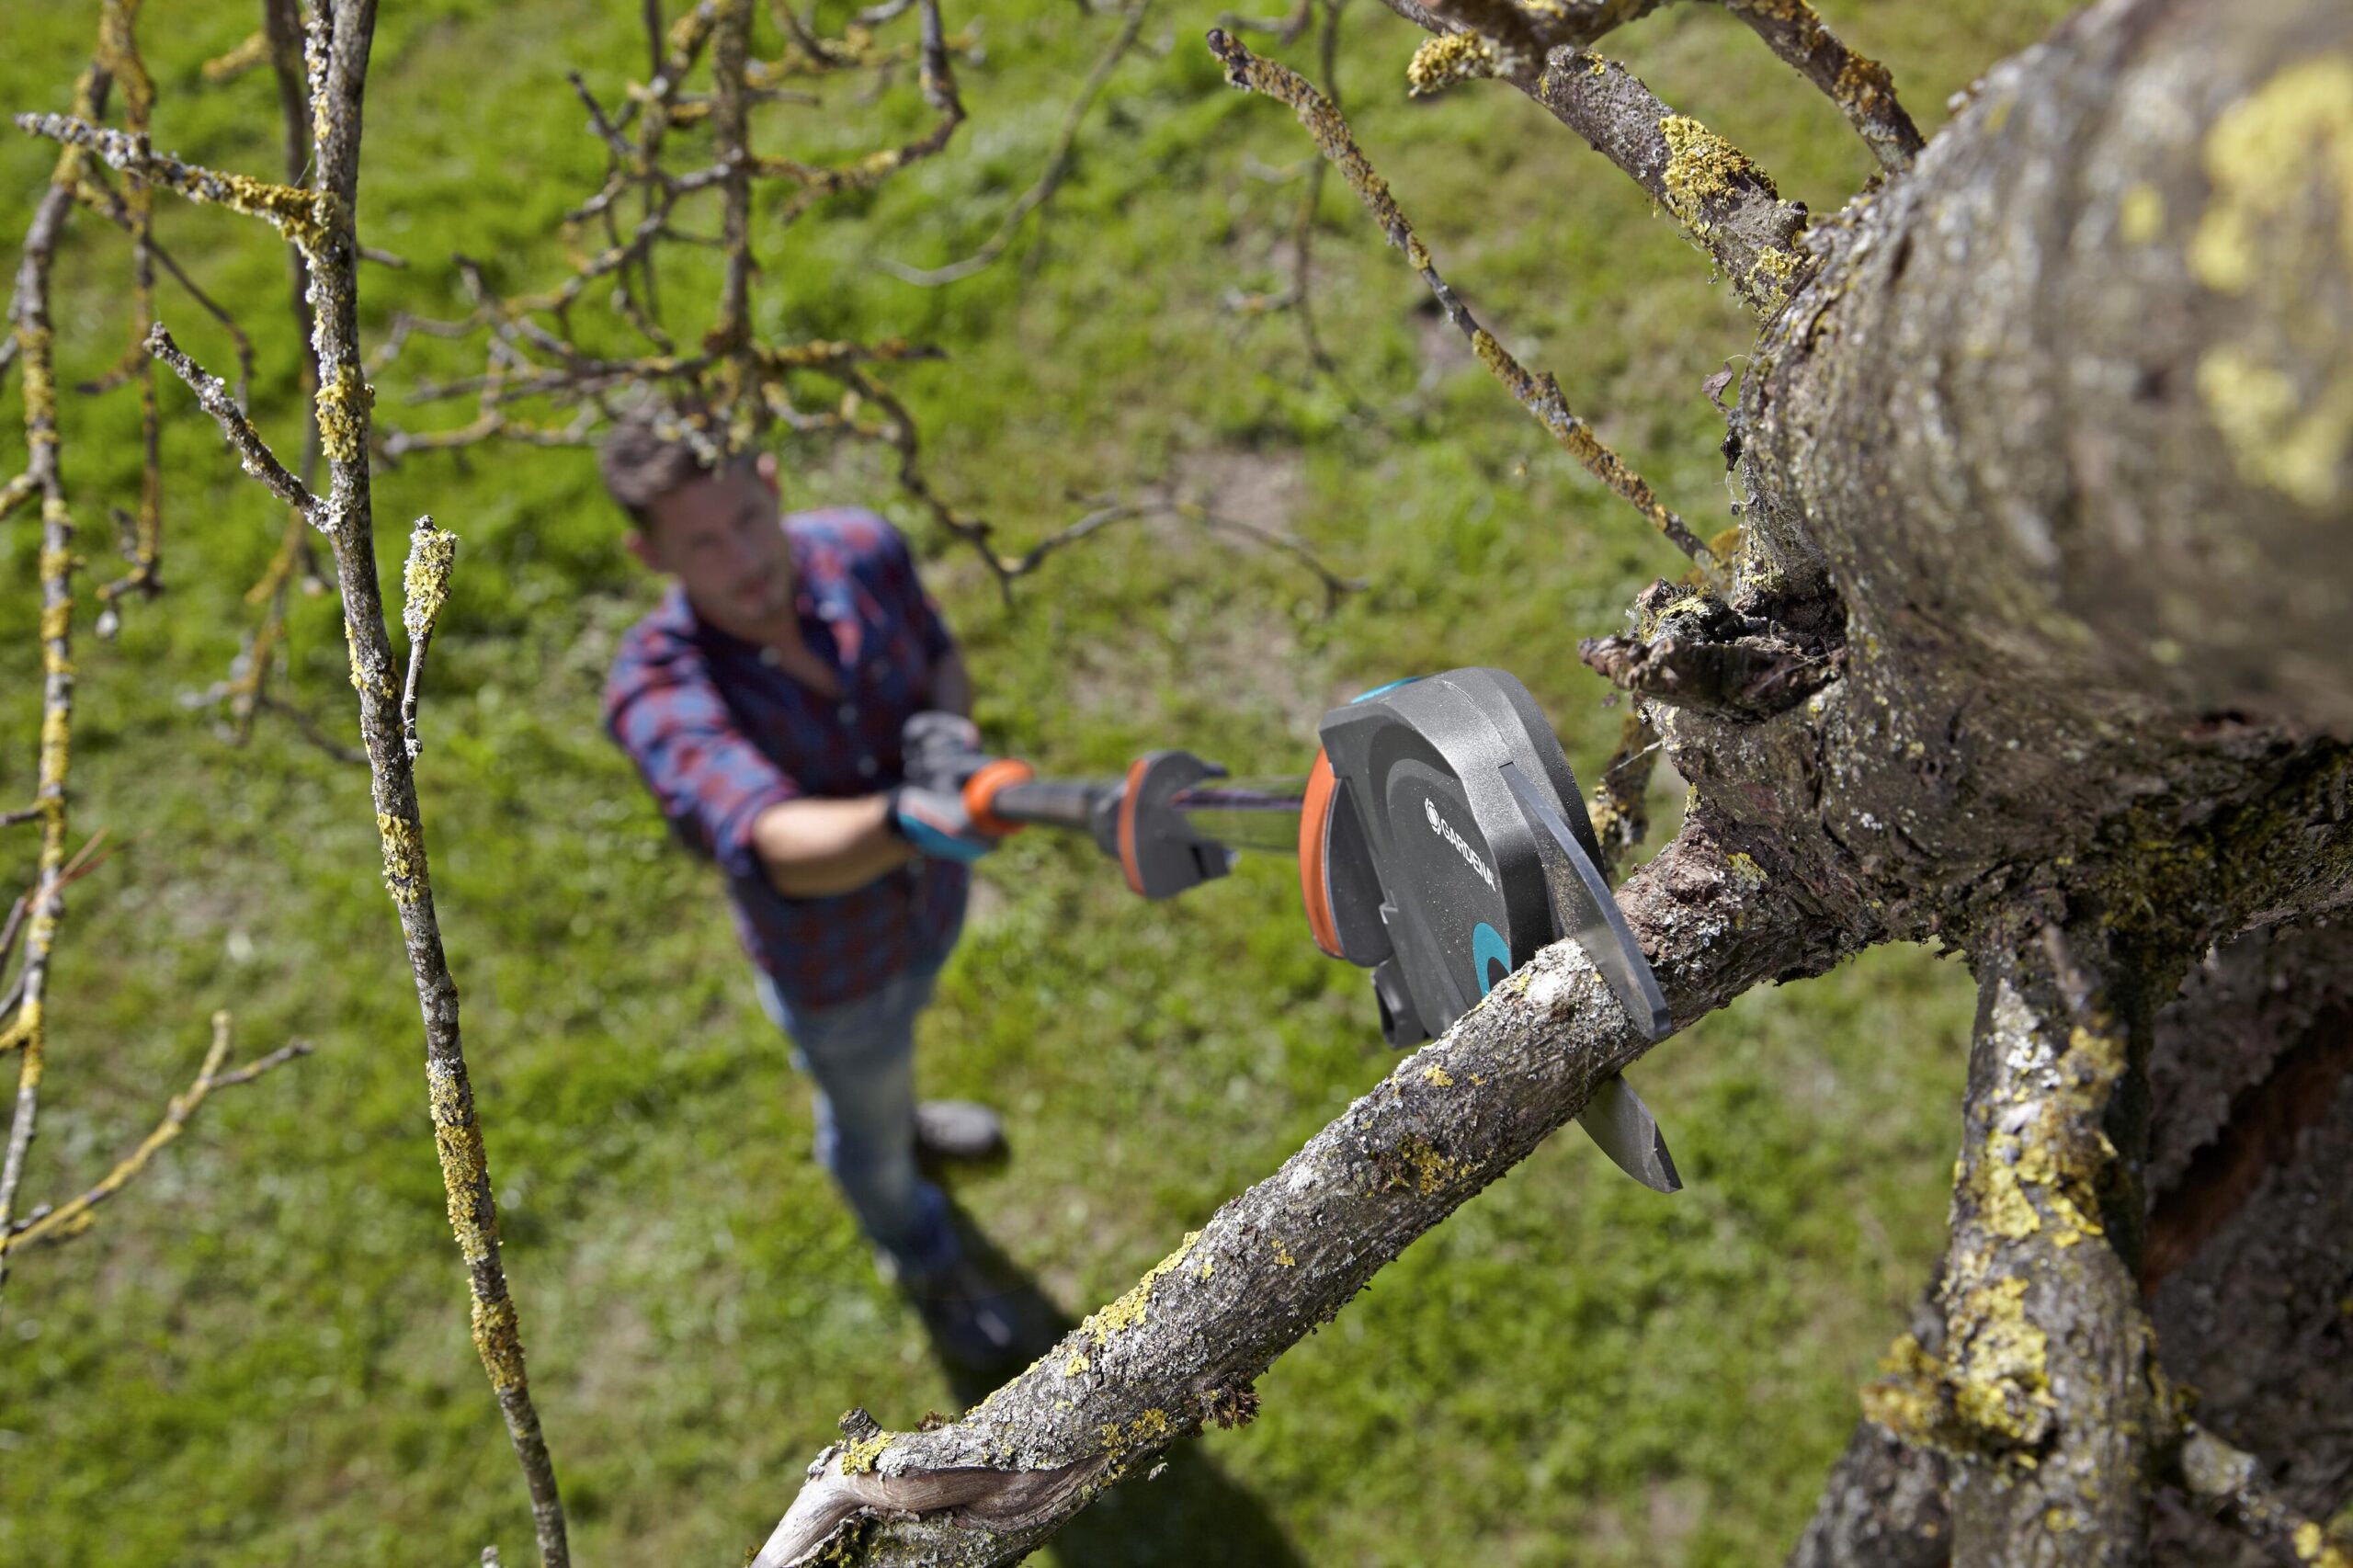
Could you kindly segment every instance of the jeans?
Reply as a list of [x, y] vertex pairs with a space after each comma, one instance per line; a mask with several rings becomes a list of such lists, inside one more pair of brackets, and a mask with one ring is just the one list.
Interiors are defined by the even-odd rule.
[[792, 1041], [794, 1063], [815, 1081], [816, 1156], [838, 1184], [867, 1235], [887, 1256], [904, 1284], [918, 1285], [955, 1266], [961, 1256], [944, 1194], [919, 1174], [915, 1156], [914, 1025], [930, 997], [939, 970], [936, 964], [900, 971], [877, 991], [838, 1005], [796, 1009], [781, 996], [766, 972], [754, 971], [762, 1007]]

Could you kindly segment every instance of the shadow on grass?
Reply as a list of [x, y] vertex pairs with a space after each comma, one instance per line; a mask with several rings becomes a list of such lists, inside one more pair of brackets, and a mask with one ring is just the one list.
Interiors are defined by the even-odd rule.
[[[1158, 1568], [1162, 1565], [1219, 1563], [1243, 1568], [1304, 1568], [1304, 1564], [1258, 1499], [1224, 1474], [1200, 1449], [1200, 1438], [1189, 1437], [1169, 1447], [1155, 1462], [1107, 1492], [1051, 1538], [1051, 1548], [1063, 1562], [1094, 1568]], [[1024, 1345], [1032, 1355], [1058, 1341], [1076, 1322], [1041, 1292], [1036, 1282], [1001, 1252], [950, 1198], [951, 1215], [969, 1256], [1006, 1287]], [[1005, 1381], [1004, 1376], [961, 1368], [933, 1346], [957, 1400], [968, 1409]]]

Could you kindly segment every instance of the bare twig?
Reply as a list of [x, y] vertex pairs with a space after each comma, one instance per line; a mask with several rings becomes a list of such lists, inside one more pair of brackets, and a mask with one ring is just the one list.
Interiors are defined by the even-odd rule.
[[1225, 63], [1231, 83], [1290, 105], [1325, 156], [1336, 166], [1379, 222], [1389, 243], [1405, 256], [1483, 365], [1586, 470], [1640, 512], [1647, 523], [1706, 571], [1716, 572], [1721, 564], [1677, 515], [1659, 502], [1648, 485], [1568, 407], [1551, 375], [1532, 376], [1470, 312], [1437, 269], [1381, 178], [1359, 152], [1347, 125], [1327, 99], [1296, 73], [1254, 54], [1229, 35], [1215, 29], [1209, 34], [1210, 49]]
[[555, 1477], [529, 1388], [517, 1312], [501, 1259], [494, 1193], [462, 1050], [458, 1005], [431, 893], [426, 844], [375, 564], [368, 438], [372, 392], [360, 372], [356, 273], [359, 254], [351, 219], [358, 181], [363, 89], [375, 20], [374, 0], [334, 0], [302, 39], [315, 175], [311, 187], [278, 186], [192, 167], [152, 153], [143, 142], [49, 116], [36, 127], [75, 146], [94, 147], [125, 171], [271, 222], [299, 249], [309, 271], [317, 438], [329, 470], [329, 490], [321, 499], [288, 472], [214, 380], [195, 369], [159, 330], [151, 346], [193, 386], [248, 469], [333, 541], [387, 884], [401, 920], [425, 1024], [428, 1095], [452, 1227], [466, 1263], [476, 1346], [501, 1407], [529, 1487], [542, 1568], [564, 1568], [569, 1551]]
[[195, 393], [200, 407], [217, 422], [244, 472], [260, 481], [290, 507], [324, 531], [331, 525], [323, 502], [281, 464], [229, 392], [224, 381], [198, 366], [180, 348], [159, 322], [147, 338], [149, 352], [170, 367]]
[[55, 1207], [39, 1210], [0, 1236], [0, 1255], [44, 1242], [63, 1241], [85, 1233], [95, 1221], [95, 1210], [135, 1178], [155, 1154], [176, 1138], [213, 1089], [248, 1083], [289, 1061], [312, 1051], [309, 1043], [296, 1040], [244, 1065], [222, 1072], [231, 1040], [231, 1016], [225, 1010], [212, 1015], [211, 1042], [195, 1080], [185, 1092], [173, 1097], [163, 1119], [134, 1149], [86, 1191]]
[[925, 287], [939, 286], [976, 275], [1000, 258], [1024, 223], [1034, 213], [1042, 213], [1074, 165], [1077, 133], [1109, 79], [1134, 43], [1149, 14], [1153, 0], [1128, 0], [1120, 30], [1097, 60], [1067, 108], [1040, 176], [1009, 208], [989, 237], [971, 255], [936, 268], [917, 268], [886, 258], [878, 264], [903, 281]]

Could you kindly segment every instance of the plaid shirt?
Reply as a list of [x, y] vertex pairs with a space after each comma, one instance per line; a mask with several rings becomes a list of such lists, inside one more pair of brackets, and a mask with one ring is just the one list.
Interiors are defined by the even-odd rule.
[[906, 968], [944, 960], [964, 910], [969, 873], [951, 861], [918, 860], [844, 894], [787, 898], [770, 886], [752, 847], [752, 824], [767, 807], [795, 799], [869, 796], [901, 781], [900, 727], [929, 704], [932, 668], [955, 647], [936, 607], [921, 588], [905, 540], [881, 517], [859, 508], [829, 508], [784, 517], [796, 574], [801, 630], [809, 648], [836, 671], [843, 697], [829, 699], [787, 675], [766, 651], [699, 620], [677, 585], [624, 637], [604, 694], [606, 727], [634, 763], [676, 834], [723, 869], [743, 947], [793, 1006], [821, 1007], [868, 995]]

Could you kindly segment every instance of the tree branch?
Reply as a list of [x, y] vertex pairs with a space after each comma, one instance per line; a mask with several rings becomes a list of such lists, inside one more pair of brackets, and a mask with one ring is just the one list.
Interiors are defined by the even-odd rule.
[[42, 1208], [0, 1236], [0, 1255], [44, 1242], [63, 1241], [85, 1233], [95, 1221], [95, 1210], [133, 1180], [156, 1153], [176, 1138], [213, 1089], [247, 1083], [313, 1049], [307, 1042], [295, 1041], [235, 1069], [222, 1071], [231, 1042], [230, 1014], [217, 1011], [211, 1019], [211, 1042], [196, 1078], [185, 1092], [170, 1099], [165, 1115], [135, 1149], [88, 1190], [54, 1208]]
[[153, 325], [146, 341], [149, 352], [168, 365], [194, 392], [201, 408], [216, 421], [245, 472], [257, 479], [314, 527], [325, 531], [330, 526], [324, 505], [277, 459], [220, 378], [205, 370], [184, 353], [160, 322]]
[[54, 129], [69, 142], [100, 147], [128, 170], [273, 222], [305, 258], [316, 381], [314, 419], [331, 484], [322, 501], [289, 476], [211, 379], [211, 410], [246, 461], [290, 505], [304, 505], [333, 542], [387, 886], [400, 920], [424, 1021], [428, 1096], [450, 1222], [467, 1267], [474, 1343], [502, 1410], [529, 1494], [542, 1568], [567, 1568], [569, 1546], [555, 1477], [529, 1387], [517, 1313], [503, 1267], [494, 1191], [462, 1048], [457, 991], [443, 947], [430, 884], [427, 853], [375, 562], [368, 436], [373, 394], [361, 369], [357, 289], [359, 255], [352, 217], [358, 177], [365, 85], [375, 17], [374, 0], [335, 0], [303, 38], [317, 185], [307, 190], [201, 171], [151, 155], [144, 146], [71, 121]]
[[1479, 324], [1439, 273], [1380, 176], [1363, 156], [1343, 119], [1325, 97], [1296, 73], [1255, 54], [1222, 28], [1211, 30], [1208, 47], [1225, 64], [1231, 84], [1290, 105], [1325, 157], [1337, 167], [1379, 222], [1389, 244], [1404, 254], [1483, 365], [1587, 472], [1638, 511], [1648, 524], [1706, 571], [1714, 571], [1719, 563], [1677, 515], [1659, 502], [1650, 488], [1583, 420], [1570, 412], [1552, 375], [1533, 376]]
[[[6, 1235], [37, 1125], [46, 1049], [46, 987], [53, 945], [64, 912], [62, 900], [70, 805], [66, 781], [70, 771], [74, 676], [71, 647], [74, 527], [63, 476], [49, 295], [55, 254], [82, 170], [83, 153], [71, 146], [62, 153], [23, 242], [12, 299], [15, 335], [21, 365], [24, 426], [28, 455], [22, 494], [41, 497], [41, 542], [38, 562], [41, 608], [37, 630], [43, 674], [42, 706], [34, 799], [42, 824], [25, 955], [7, 1036], [21, 1044], [17, 1082], [5, 1155], [0, 1157], [0, 1235]], [[74, 108], [85, 119], [101, 112], [112, 81], [105, 67], [95, 60], [77, 81]], [[0, 1251], [0, 1288], [6, 1283], [7, 1256]]]
[[1950, 1242], [1940, 1293], [1947, 1334], [1941, 1360], [1907, 1335], [1891, 1357], [1889, 1375], [1866, 1394], [1866, 1412], [1901, 1438], [1949, 1454], [1956, 1567], [2058, 1562], [2133, 1568], [2147, 1558], [2151, 1495], [2163, 1438], [2178, 1422], [2137, 1289], [2145, 1200], [2138, 1176], [2146, 1144], [2146, 1065], [2154, 990], [2171, 988], [2163, 960], [2113, 943], [2104, 920], [2089, 916], [1986, 943], [1976, 957], [1981, 990]]
[[917, 268], [883, 257], [878, 265], [903, 281], [924, 287], [936, 287], [976, 275], [998, 260], [1028, 218], [1046, 207], [1074, 166], [1076, 134], [1102, 90], [1140, 34], [1150, 9], [1151, 0], [1129, 0], [1120, 28], [1099, 58], [1067, 108], [1040, 176], [1011, 205], [987, 239], [972, 254], [936, 268]]
[[1907, 170], [1926, 143], [1896, 97], [1891, 74], [1883, 64], [1847, 48], [1823, 22], [1807, 0], [1722, 0], [1727, 9], [1758, 34], [1773, 51], [1836, 103], [1888, 174]]
[[[1438, 1040], [1416, 1051], [1266, 1180], [1226, 1204], [1127, 1295], [1093, 1314], [1030, 1369], [959, 1421], [931, 1431], [880, 1434], [826, 1449], [802, 1494], [757, 1559], [760, 1568], [808, 1562], [823, 1549], [841, 1562], [873, 1564], [986, 1564], [1016, 1561], [1100, 1491], [1216, 1413], [1245, 1405], [1249, 1384], [1288, 1346], [1336, 1315], [1376, 1271], [1581, 1110], [1595, 1085], [1648, 1048], [1574, 943], [1547, 949]], [[1815, 971], [1835, 960], [1838, 942], [1779, 869], [1770, 845], [1733, 855], [1699, 818], [1627, 886], [1620, 900], [1683, 1025], [1764, 978]], [[1009, 1523], [990, 1514], [991, 1499], [1026, 1500], [1051, 1492], [1042, 1516]], [[853, 1540], [843, 1526], [879, 1514], [875, 1527]], [[953, 1484], [928, 1504], [905, 1488]]]
[[[1782, 200], [1768, 174], [1697, 119], [1675, 113], [1626, 69], [1580, 47], [1628, 18], [1655, 8], [1655, 0], [1602, 1], [1563, 7], [1558, 25], [1502, 0], [1438, 10], [1409, 0], [1385, 0], [1392, 12], [1440, 36], [1415, 56], [1415, 85], [1421, 91], [1470, 76], [1498, 75], [1531, 97], [1623, 171], [1678, 222], [1693, 244], [1711, 256], [1745, 302], [1760, 316], [1770, 317], [1786, 302], [1813, 265], [1800, 242], [1809, 222], [1803, 206]], [[1472, 26], [1470, 35], [1448, 31], [1456, 17]]]

